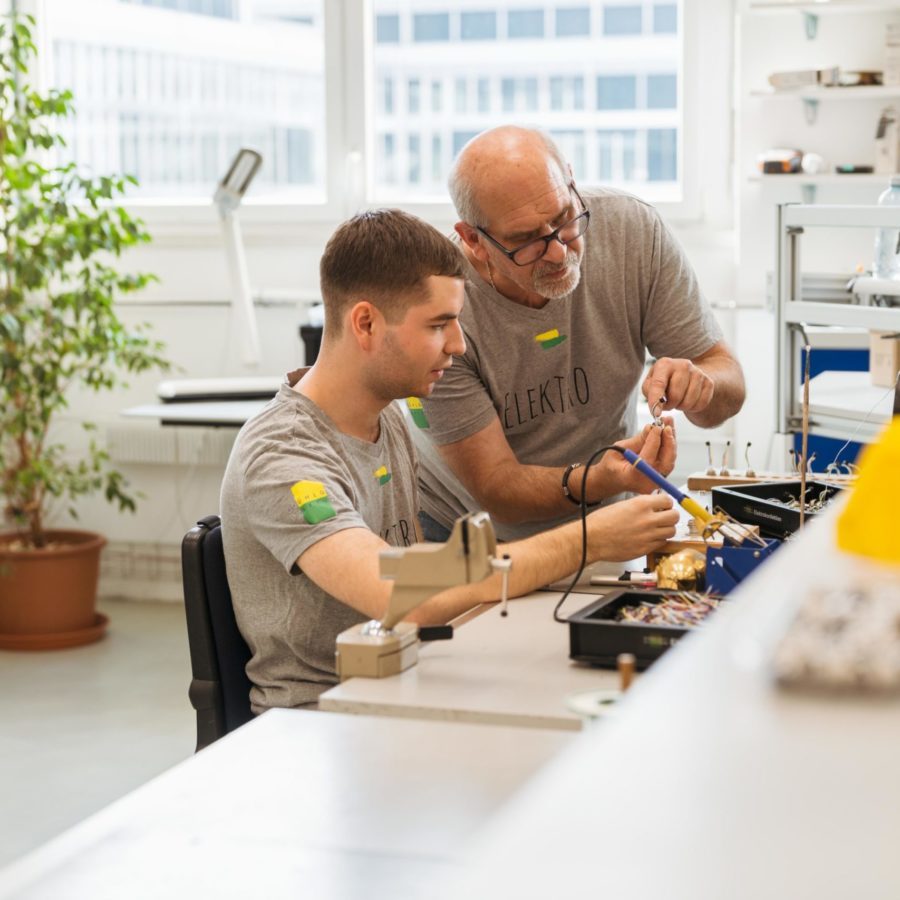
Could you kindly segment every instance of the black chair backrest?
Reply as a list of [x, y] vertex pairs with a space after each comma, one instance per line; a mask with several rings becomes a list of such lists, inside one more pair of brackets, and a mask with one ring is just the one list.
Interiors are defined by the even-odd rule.
[[237, 627], [227, 580], [219, 516], [212, 515], [202, 518], [185, 536], [182, 543], [182, 567], [185, 603], [192, 671], [189, 697], [197, 717], [197, 751], [253, 718], [249, 697], [251, 684], [246, 674], [246, 667], [251, 654]]

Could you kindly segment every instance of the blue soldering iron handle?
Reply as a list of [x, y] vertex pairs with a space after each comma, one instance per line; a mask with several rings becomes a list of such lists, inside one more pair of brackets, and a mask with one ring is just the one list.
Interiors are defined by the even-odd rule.
[[686, 498], [684, 494], [674, 484], [669, 481], [633, 451], [624, 447], [622, 451], [625, 458], [639, 471], [651, 480], [660, 488], [672, 497], [678, 504], [682, 504]]

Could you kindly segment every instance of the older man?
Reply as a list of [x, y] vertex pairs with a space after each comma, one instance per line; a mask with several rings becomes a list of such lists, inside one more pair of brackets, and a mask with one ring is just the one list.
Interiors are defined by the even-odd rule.
[[[637, 389], [659, 410], [682, 410], [693, 423], [711, 428], [738, 412], [744, 400], [742, 370], [726, 345], [688, 261], [652, 206], [629, 194], [610, 189], [579, 190], [559, 150], [543, 132], [508, 126], [481, 133], [462, 150], [450, 177], [450, 191], [460, 219], [455, 227], [467, 261], [466, 304], [461, 316], [468, 349], [424, 403], [419, 417], [420, 481], [426, 535], [439, 540], [455, 517], [468, 509], [488, 509], [506, 539], [529, 534], [574, 516], [583, 493], [592, 505], [624, 491], [649, 491], [653, 486], [612, 453], [590, 472], [585, 485], [583, 464], [595, 449], [635, 433]], [[671, 471], [675, 457], [674, 434], [670, 426], [648, 430], [626, 442], [663, 471]], [[657, 359], [643, 377], [647, 350]]]

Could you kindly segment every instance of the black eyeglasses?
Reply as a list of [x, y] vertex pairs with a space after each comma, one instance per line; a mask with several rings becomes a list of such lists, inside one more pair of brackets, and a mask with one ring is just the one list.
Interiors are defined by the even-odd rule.
[[523, 266], [528, 265], [542, 258], [547, 252], [552, 241], [557, 240], [563, 245], [567, 245], [585, 233], [590, 221], [590, 213], [575, 186], [574, 182], [570, 182], [569, 187], [581, 204], [583, 211], [578, 215], [564, 223], [549, 234], [535, 239], [517, 248], [510, 250], [503, 246], [484, 229], [476, 225], [476, 230], [513, 262], [516, 266]]

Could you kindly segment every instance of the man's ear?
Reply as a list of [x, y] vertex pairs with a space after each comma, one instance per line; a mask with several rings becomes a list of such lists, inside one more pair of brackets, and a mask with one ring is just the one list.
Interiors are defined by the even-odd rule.
[[347, 314], [347, 328], [361, 348], [365, 350], [371, 349], [373, 343], [383, 331], [385, 319], [379, 309], [370, 301], [364, 299], [355, 303]]
[[453, 227], [467, 248], [479, 261], [483, 261], [486, 257], [487, 253], [485, 246], [478, 231], [472, 226], [464, 222], [459, 222]]

